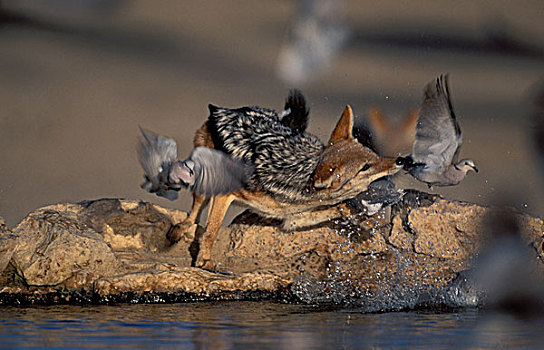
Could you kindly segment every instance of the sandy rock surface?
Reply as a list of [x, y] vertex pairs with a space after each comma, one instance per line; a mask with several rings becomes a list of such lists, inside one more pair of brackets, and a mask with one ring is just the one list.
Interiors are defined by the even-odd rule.
[[[61, 204], [44, 207], [31, 213], [11, 230], [0, 221], [0, 303], [30, 303], [140, 301], [148, 302], [256, 298], [276, 298], [307, 302], [343, 302], [351, 299], [372, 298], [400, 288], [411, 291], [446, 287], [457, 277], [458, 273], [471, 267], [472, 260], [486, 239], [481, 226], [488, 208], [464, 202], [448, 201], [440, 197], [410, 190], [401, 202], [391, 208], [390, 213], [383, 213], [371, 218], [353, 212], [320, 227], [294, 232], [282, 232], [274, 220], [266, 220], [248, 212], [241, 214], [230, 226], [221, 228], [212, 256], [219, 264], [220, 274], [191, 267], [196, 253], [197, 242], [180, 242], [170, 247], [165, 236], [170, 227], [185, 220], [187, 213], [144, 202], [116, 199], [104, 199], [73, 204]], [[543, 220], [515, 212], [515, 216], [522, 230], [522, 237], [538, 257], [543, 258], [544, 228]], [[196, 240], [204, 230], [198, 227]]]

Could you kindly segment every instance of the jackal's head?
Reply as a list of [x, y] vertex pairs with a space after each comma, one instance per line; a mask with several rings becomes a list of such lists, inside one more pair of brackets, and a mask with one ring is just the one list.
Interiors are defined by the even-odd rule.
[[402, 169], [402, 165], [396, 163], [396, 158], [382, 158], [374, 152], [361, 144], [354, 138], [352, 133], [353, 127], [353, 114], [349, 104], [345, 109], [330, 137], [327, 147], [322, 154], [322, 158], [315, 171], [313, 180], [314, 182], [314, 187], [320, 191], [325, 191], [330, 193], [355, 195], [366, 190], [369, 184], [373, 181], [384, 176], [391, 175]]

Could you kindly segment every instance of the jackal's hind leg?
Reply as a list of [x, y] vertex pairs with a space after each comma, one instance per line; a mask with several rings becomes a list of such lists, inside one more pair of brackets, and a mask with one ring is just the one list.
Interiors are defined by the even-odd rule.
[[285, 219], [281, 228], [285, 231], [292, 231], [317, 225], [327, 221], [341, 216], [350, 214], [349, 208], [343, 203], [334, 206], [316, 210], [308, 212], [304, 212], [295, 214]]
[[225, 195], [220, 195], [213, 197], [210, 201], [206, 230], [200, 240], [200, 246], [197, 258], [195, 264], [196, 267], [200, 267], [204, 269], [211, 270], [215, 270], [215, 264], [211, 258], [211, 254], [213, 246], [217, 238], [218, 233], [220, 229], [225, 215], [230, 205], [235, 198], [234, 194], [227, 194]]
[[208, 198], [204, 195], [198, 195], [193, 192], [193, 202], [190, 213], [186, 219], [182, 222], [172, 226], [168, 232], [167, 231], [166, 238], [171, 242], [169, 243], [174, 244], [183, 238], [187, 242], [192, 242], [194, 239], [197, 226], [196, 222], [198, 219], [202, 210], [206, 203]]

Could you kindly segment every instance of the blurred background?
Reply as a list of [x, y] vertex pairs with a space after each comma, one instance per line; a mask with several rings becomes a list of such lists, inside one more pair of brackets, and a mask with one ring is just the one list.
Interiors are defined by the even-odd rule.
[[[531, 128], [535, 97], [544, 79], [544, 3], [540, 1], [341, 1], [237, 0], [233, 1], [39, 0], [0, 0], [0, 214], [12, 227], [33, 209], [49, 204], [110, 197], [139, 199], [188, 211], [192, 199], [187, 191], [174, 203], [147, 193], [139, 188], [143, 178], [135, 153], [139, 126], [176, 138], [182, 159], [191, 154], [193, 133], [206, 120], [208, 103], [228, 107], [255, 105], [281, 110], [289, 88], [301, 88], [311, 107], [309, 131], [326, 141], [345, 105], [350, 103], [361, 122], [367, 115], [369, 106], [378, 106], [393, 126], [421, 102], [423, 86], [441, 73], [450, 73], [450, 90], [465, 140], [460, 156], [473, 158], [481, 173], [471, 173], [459, 186], [432, 189], [448, 198], [486, 204], [505, 193], [514, 194], [512, 206], [539, 216], [544, 212], [544, 176], [535, 160]], [[429, 190], [404, 174], [396, 179], [398, 186]]]

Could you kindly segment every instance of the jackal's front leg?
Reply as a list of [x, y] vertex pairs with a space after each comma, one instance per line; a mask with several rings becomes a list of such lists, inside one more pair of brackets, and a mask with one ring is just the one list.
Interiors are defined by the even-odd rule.
[[197, 226], [196, 222], [200, 215], [202, 209], [206, 202], [208, 198], [204, 195], [200, 195], [193, 193], [193, 202], [190, 213], [186, 219], [182, 222], [172, 226], [168, 232], [167, 231], [166, 238], [171, 242], [169, 243], [174, 244], [183, 238], [186, 242], [193, 242]]
[[211, 258], [211, 254], [213, 246], [217, 238], [218, 233], [220, 229], [225, 215], [230, 205], [235, 198], [234, 194], [227, 194], [225, 195], [220, 195], [213, 197], [210, 201], [206, 230], [200, 240], [200, 246], [198, 255], [195, 264], [195, 266], [210, 270], [215, 269], [215, 264]]
[[337, 205], [325, 208], [326, 209], [318, 209], [313, 211], [305, 212], [298, 213], [288, 217], [284, 221], [282, 227], [283, 231], [291, 231], [303, 228], [314, 226], [332, 219], [337, 218], [343, 215], [349, 215], [350, 211], [348, 207], [343, 203]]

